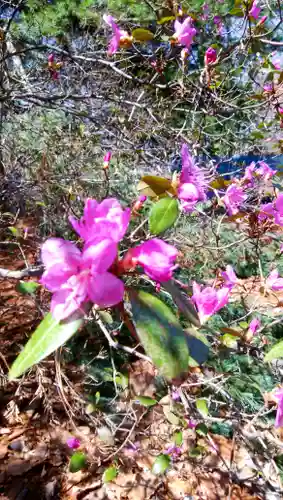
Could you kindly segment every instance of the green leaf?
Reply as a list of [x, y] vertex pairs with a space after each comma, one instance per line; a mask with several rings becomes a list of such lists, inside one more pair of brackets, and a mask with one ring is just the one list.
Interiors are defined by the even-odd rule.
[[235, 8], [234, 8], [228, 13], [232, 16], [243, 17], [244, 13], [242, 9], [237, 7]]
[[275, 359], [282, 358], [283, 356], [283, 341], [280, 341], [280, 342], [274, 345], [271, 349], [265, 356], [264, 361], [266, 362], [270, 362], [274, 360]]
[[141, 28], [137, 28], [132, 31], [132, 35], [135, 41], [142, 42], [146, 42], [151, 40], [154, 38], [154, 34], [150, 31], [146, 29]]
[[150, 407], [155, 405], [159, 402], [158, 401], [152, 398], [144, 396], [137, 396], [136, 401], [143, 406], [148, 407]]
[[198, 317], [198, 313], [191, 302], [189, 297], [180, 291], [178, 287], [174, 284], [172, 280], [165, 282], [162, 285], [171, 295], [175, 303], [179, 309], [194, 326], [200, 327], [200, 322]]
[[12, 226], [9, 226], [8, 229], [9, 229], [13, 236], [18, 237], [20, 236], [20, 232], [19, 231], [16, 227]]
[[9, 372], [9, 380], [15, 379], [23, 374], [28, 369], [39, 362], [53, 352], [67, 341], [72, 336], [73, 336], [83, 323], [83, 319], [76, 314], [71, 318], [65, 321], [59, 322], [52, 317], [51, 313], [48, 313], [40, 324], [27, 343], [22, 351], [14, 362]]
[[204, 417], [208, 416], [208, 412], [209, 413], [207, 404], [206, 400], [202, 399], [197, 399], [196, 402], [196, 406], [200, 414]]
[[146, 292], [130, 290], [129, 293], [132, 306], [133, 316], [137, 332], [145, 350], [164, 377], [170, 380], [177, 377], [182, 373], [187, 371], [188, 367], [189, 351], [185, 334], [171, 310], [159, 299]]
[[24, 294], [33, 294], [40, 285], [39, 284], [39, 283], [32, 281], [24, 282], [26, 281], [21, 281], [17, 283], [16, 290], [21, 293]]
[[206, 436], [208, 434], [208, 430], [207, 426], [203, 423], [199, 423], [196, 427], [195, 429], [197, 434], [202, 436]]
[[69, 469], [71, 473], [74, 473], [80, 471], [80, 470], [85, 468], [87, 463], [87, 458], [84, 452], [75, 452], [72, 456], [70, 460]]
[[151, 233], [156, 235], [162, 233], [173, 225], [177, 219], [179, 214], [179, 205], [177, 199], [167, 197], [160, 200], [154, 204], [151, 210], [149, 218], [149, 228]]
[[116, 478], [118, 474], [118, 470], [115, 466], [111, 466], [105, 470], [103, 474], [103, 478], [102, 479], [104, 483], [106, 483], [110, 482]]
[[205, 447], [201, 446], [197, 446], [193, 448], [189, 451], [189, 456], [192, 458], [197, 458], [203, 455], [206, 451]]
[[176, 432], [173, 436], [173, 440], [176, 446], [181, 446], [183, 442], [183, 436], [182, 432]]
[[238, 346], [238, 342], [237, 339], [234, 335], [228, 334], [224, 334], [221, 338], [221, 340], [222, 344], [228, 348], [236, 350]]
[[195, 360], [198, 364], [202, 364], [208, 357], [209, 349], [201, 340], [183, 330], [173, 312], [158, 298], [146, 292], [130, 290], [129, 292], [137, 333], [146, 351], [160, 371], [163, 376], [169, 380], [177, 377], [182, 373], [187, 371], [189, 363], [189, 356]]
[[138, 184], [137, 189], [140, 194], [143, 194], [149, 197], [155, 198], [155, 197], [164, 195], [168, 192], [171, 194], [177, 194], [172, 186], [172, 181], [169, 179], [161, 177], [148, 175], [142, 177]]
[[170, 457], [167, 455], [162, 454], [158, 456], [153, 464], [152, 469], [153, 474], [158, 475], [160, 475], [166, 472], [166, 471], [169, 467], [171, 462]]

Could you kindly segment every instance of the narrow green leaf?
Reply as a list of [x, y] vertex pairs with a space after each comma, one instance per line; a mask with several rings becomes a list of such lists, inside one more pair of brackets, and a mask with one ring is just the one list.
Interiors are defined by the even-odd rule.
[[197, 446], [193, 448], [189, 451], [189, 456], [192, 458], [198, 458], [203, 455], [206, 451], [205, 447], [201, 446]]
[[177, 199], [168, 197], [167, 197], [160, 200], [154, 204], [151, 210], [149, 218], [149, 228], [151, 233], [156, 235], [162, 233], [173, 225], [177, 219], [179, 214], [179, 205]]
[[165, 288], [171, 295], [175, 303], [179, 309], [186, 317], [191, 323], [197, 327], [200, 327], [200, 323], [197, 312], [190, 300], [190, 298], [180, 291], [180, 289], [176, 286], [172, 280], [162, 283], [163, 288]]
[[137, 396], [136, 401], [143, 406], [148, 407], [156, 405], [158, 403], [157, 400], [154, 399], [149, 397], [143, 396], [139, 395], [141, 396]]
[[283, 356], [283, 341], [280, 341], [280, 342], [274, 345], [271, 349], [265, 356], [264, 361], [266, 362], [270, 362], [274, 360], [275, 359], [282, 358]]
[[203, 423], [199, 423], [196, 427], [195, 429], [197, 434], [202, 436], [206, 436], [208, 434], [208, 430], [207, 426]]
[[77, 472], [86, 467], [87, 462], [87, 458], [85, 454], [82, 452], [75, 452], [72, 456], [70, 460], [69, 469], [71, 473], [73, 473]]
[[170, 380], [176, 378], [182, 373], [187, 371], [188, 365], [189, 353], [186, 336], [173, 313], [160, 299], [146, 292], [130, 290], [129, 294], [132, 306], [133, 315], [136, 328], [139, 337], [147, 353], [165, 378]]
[[196, 399], [196, 406], [200, 414], [204, 417], [208, 416], [208, 412], [209, 413], [207, 404], [206, 400], [202, 399], [198, 399], [197, 401]]
[[165, 473], [168, 468], [169, 468], [171, 461], [169, 456], [164, 454], [162, 454], [158, 456], [153, 464], [152, 469], [153, 474], [158, 475]]
[[130, 293], [130, 299], [132, 304], [134, 319], [136, 323], [137, 332], [145, 349], [155, 364], [166, 378], [171, 379], [176, 377], [187, 370], [191, 363], [191, 358], [195, 361], [197, 365], [205, 362], [209, 353], [209, 348], [202, 339], [198, 338], [198, 333], [194, 334], [182, 329], [177, 319], [173, 313], [161, 300], [154, 296], [143, 291], [137, 292], [132, 290]]
[[173, 440], [176, 446], [181, 446], [183, 442], [183, 436], [182, 432], [176, 432], [173, 436]]
[[22, 281], [20, 281], [17, 283], [16, 290], [23, 294], [33, 294], [40, 285], [39, 284], [39, 283], [32, 281], [26, 281], [28, 282]]
[[146, 29], [142, 28], [137, 28], [132, 31], [132, 35], [135, 41], [142, 42], [144, 42], [152, 40], [154, 38], [154, 34], [150, 31]]
[[105, 470], [103, 474], [103, 478], [102, 479], [104, 483], [106, 483], [110, 482], [116, 478], [118, 474], [118, 470], [115, 466], [111, 466]]
[[79, 329], [83, 322], [83, 319], [77, 315], [63, 322], [59, 322], [52, 317], [51, 313], [48, 313], [40, 324], [27, 343], [22, 351], [14, 362], [9, 372], [9, 380], [15, 379], [23, 374], [28, 369], [39, 362], [53, 352], [67, 341]]

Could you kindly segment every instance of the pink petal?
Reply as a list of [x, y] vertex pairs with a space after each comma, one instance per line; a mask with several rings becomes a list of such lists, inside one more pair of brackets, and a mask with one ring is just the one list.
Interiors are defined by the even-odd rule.
[[64, 283], [66, 283], [71, 276], [74, 275], [74, 269], [64, 264], [56, 264], [46, 270], [43, 274], [40, 281], [47, 289], [51, 291], [55, 291], [59, 289]]
[[185, 184], [181, 184], [178, 190], [178, 197], [183, 200], [188, 201], [194, 202], [198, 200], [199, 199], [199, 195], [197, 187], [194, 184], [190, 183], [183, 183]]
[[50, 238], [43, 243], [41, 250], [41, 258], [44, 265], [47, 269], [56, 264], [64, 264], [68, 267], [74, 267], [74, 273], [80, 263], [81, 257], [81, 253], [79, 249], [75, 245], [75, 244], [69, 241], [66, 241], [60, 238]]
[[51, 304], [51, 312], [54, 318], [59, 321], [66, 319], [79, 309], [84, 300], [80, 301], [74, 296], [73, 290], [69, 289], [61, 289], [54, 293], [52, 297]]
[[230, 288], [227, 288], [225, 287], [217, 291], [217, 298], [218, 302], [217, 307], [215, 311], [216, 312], [222, 308], [229, 302]]
[[82, 256], [82, 268], [85, 269], [91, 268], [92, 273], [103, 273], [108, 270], [113, 263], [117, 255], [117, 243], [111, 240], [102, 240], [98, 239], [89, 241], [85, 246]]
[[91, 277], [88, 284], [88, 294], [91, 300], [100, 307], [104, 308], [106, 307], [110, 307], [117, 304], [123, 300], [124, 290], [124, 283], [114, 275], [107, 272], [102, 274], [98, 274]]
[[178, 254], [178, 252], [176, 248], [155, 237], [154, 239], [147, 241], [130, 251], [133, 258], [137, 259], [138, 263], [143, 266], [146, 273], [153, 279], [159, 282], [167, 281], [172, 278], [173, 271], [175, 268], [174, 262]]

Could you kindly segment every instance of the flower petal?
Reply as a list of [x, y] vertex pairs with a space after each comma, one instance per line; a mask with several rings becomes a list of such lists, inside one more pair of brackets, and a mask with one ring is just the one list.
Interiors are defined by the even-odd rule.
[[111, 240], [107, 240], [98, 238], [98, 239], [89, 241], [85, 246], [83, 251], [82, 258], [82, 268], [85, 269], [91, 268], [92, 273], [103, 273], [108, 270], [113, 263], [117, 255], [117, 243]]
[[110, 307], [117, 304], [123, 300], [124, 290], [124, 283], [114, 275], [108, 272], [101, 274], [97, 274], [91, 277], [89, 281], [88, 288], [88, 294], [91, 300], [100, 307]]
[[80, 250], [76, 247], [74, 243], [65, 240], [60, 238], [50, 238], [46, 240], [42, 246], [41, 253], [41, 258], [44, 265], [47, 269], [57, 264], [66, 264], [69, 268], [73, 267], [75, 272], [80, 262], [81, 258], [81, 254]]

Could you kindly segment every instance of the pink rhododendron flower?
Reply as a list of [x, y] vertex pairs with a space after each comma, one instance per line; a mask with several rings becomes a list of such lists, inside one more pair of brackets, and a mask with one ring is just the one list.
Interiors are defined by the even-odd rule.
[[124, 261], [129, 268], [141, 265], [148, 276], [154, 280], [162, 283], [171, 279], [174, 271], [177, 266], [174, 264], [178, 254], [178, 252], [176, 248], [155, 237], [154, 239], [145, 242], [138, 246], [129, 250], [126, 255]]
[[269, 83], [268, 83], [263, 86], [264, 92], [268, 93], [272, 93], [274, 91], [274, 87], [273, 84]]
[[222, 19], [220, 16], [214, 16], [214, 20], [213, 18], [214, 23], [217, 27], [217, 31], [219, 36], [221, 36], [223, 33], [223, 29], [224, 27]]
[[253, 181], [257, 178], [261, 179], [266, 182], [266, 181], [270, 180], [272, 176], [276, 174], [277, 171], [272, 169], [268, 164], [263, 161], [259, 161], [257, 165], [254, 161], [245, 169], [245, 174], [243, 178], [244, 181], [247, 180], [253, 185]]
[[99, 203], [93, 199], [86, 199], [83, 217], [79, 220], [73, 217], [69, 218], [71, 224], [80, 237], [86, 241], [88, 241], [94, 238], [104, 238], [111, 239], [116, 242], [120, 241], [126, 232], [130, 219], [130, 208], [123, 210], [119, 202], [114, 198], [108, 198]]
[[259, 218], [262, 219], [266, 219], [272, 217], [274, 217], [274, 222], [279, 225], [283, 227], [283, 193], [280, 193], [274, 202], [265, 204], [262, 205], [260, 209]]
[[205, 192], [206, 184], [203, 171], [195, 164], [193, 159], [190, 154], [187, 145], [183, 144], [181, 152], [182, 164], [182, 168], [180, 176], [180, 184], [178, 190], [178, 197], [182, 202], [182, 206], [185, 212], [193, 211], [197, 202], [206, 200], [206, 194]]
[[166, 448], [166, 449], [163, 453], [167, 455], [170, 455], [174, 460], [174, 458], [178, 458], [182, 453], [182, 447], [180, 447], [175, 445], [171, 445]]
[[262, 8], [258, 7], [257, 2], [258, 1], [254, 0], [251, 8], [249, 12], [249, 16], [255, 19], [258, 19], [259, 15], [260, 15], [261, 9]]
[[250, 323], [248, 331], [248, 334], [255, 335], [258, 329], [260, 328], [261, 324], [260, 320], [256, 318], [254, 318]]
[[214, 48], [210, 47], [206, 50], [204, 59], [205, 65], [207, 65], [211, 63], [214, 63], [217, 59], [217, 52]]
[[230, 288], [234, 287], [238, 280], [236, 275], [231, 265], [227, 265], [226, 267], [226, 271], [222, 271], [221, 274], [224, 281], [225, 286]]
[[280, 70], [281, 68], [281, 62], [278, 56], [278, 53], [277, 52], [273, 52], [272, 54], [272, 58], [271, 62], [273, 66], [276, 70]]
[[110, 41], [108, 49], [108, 55], [112, 55], [117, 52], [120, 47], [127, 47], [131, 46], [132, 41], [132, 37], [125, 31], [120, 29], [116, 23], [115, 24], [115, 19], [110, 15], [103, 14], [103, 20], [105, 21], [107, 25], [111, 27], [113, 32], [113, 36]]
[[228, 303], [229, 299], [230, 287], [224, 287], [220, 289], [216, 289], [212, 287], [205, 287], [202, 291], [200, 285], [194, 282], [193, 285], [193, 294], [192, 299], [196, 306], [198, 311], [199, 317], [201, 324], [203, 324], [214, 314]]
[[283, 426], [283, 389], [280, 389], [274, 393], [273, 396], [276, 400], [278, 404], [275, 422], [275, 426], [276, 428], [281, 427]]
[[72, 438], [67, 439], [67, 445], [69, 448], [74, 450], [79, 448], [81, 444], [79, 439], [74, 437], [70, 437]]
[[278, 113], [281, 115], [283, 115], [283, 108], [281, 107], [278, 108]]
[[47, 287], [53, 294], [51, 302], [51, 310], [53, 317], [59, 321], [67, 318], [82, 307], [87, 302], [91, 301], [101, 307], [110, 307], [122, 301], [124, 290], [124, 285], [122, 281], [108, 271], [108, 270], [115, 260], [117, 256], [117, 243], [110, 239], [98, 239], [85, 246], [82, 253], [73, 243], [59, 238], [50, 238], [43, 244], [41, 255], [42, 261], [45, 267], [45, 271], [41, 279], [41, 283]]
[[232, 184], [227, 188], [225, 196], [222, 199], [225, 205], [229, 215], [233, 215], [237, 213], [240, 210], [238, 210], [242, 203], [246, 200], [247, 196], [244, 192], [242, 188], [236, 184]]
[[259, 161], [258, 164], [259, 165], [256, 171], [256, 175], [260, 176], [265, 181], [266, 181], [270, 180], [272, 176], [276, 174], [277, 171], [272, 169], [268, 164], [263, 161]]
[[277, 269], [274, 269], [269, 275], [266, 280], [266, 286], [270, 289], [274, 290], [275, 291], [279, 291], [283, 289], [283, 278], [281, 277], [279, 277], [279, 273]]
[[193, 41], [193, 37], [195, 36], [197, 32], [195, 28], [193, 27], [192, 23], [192, 19], [189, 17], [187, 17], [182, 24], [179, 20], [175, 20], [174, 26], [175, 32], [173, 36], [173, 37], [177, 42], [179, 44], [185, 46], [188, 50], [191, 46]]
[[208, 4], [206, 3], [205, 2], [202, 6], [203, 15], [201, 17], [202, 20], [207, 20], [209, 17], [210, 8]]

